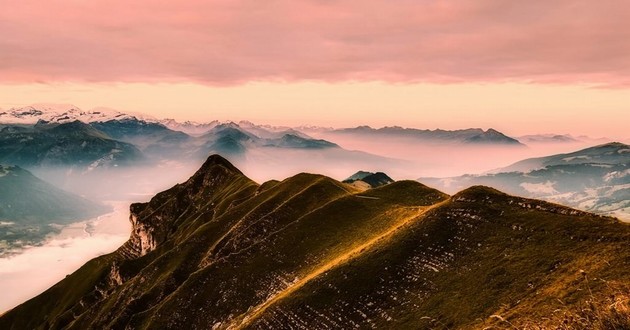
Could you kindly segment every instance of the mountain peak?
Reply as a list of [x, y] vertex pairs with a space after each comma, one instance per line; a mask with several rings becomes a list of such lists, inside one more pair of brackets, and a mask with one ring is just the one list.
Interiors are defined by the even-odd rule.
[[492, 128], [488, 128], [485, 132], [485, 134], [503, 135], [503, 134], [496, 130]]
[[630, 148], [630, 146], [621, 142], [613, 141], [615, 142], [611, 142], [599, 145], [594, 147], [595, 148]]
[[481, 133], [478, 134], [465, 139], [465, 142], [472, 143], [478, 143], [482, 144], [491, 143], [497, 143], [507, 145], [520, 145], [520, 146], [524, 145], [517, 140], [513, 138], [509, 137], [502, 133], [492, 128], [490, 128], [485, 131], [481, 130]]
[[480, 185], [476, 185], [465, 189], [452, 196], [454, 200], [479, 200], [486, 199], [494, 197], [500, 197], [507, 196], [508, 195], [498, 190], [491, 187]]
[[242, 172], [226, 159], [218, 154], [213, 154], [208, 157], [204, 163], [195, 175], [200, 173], [204, 173], [216, 167], [221, 167], [235, 173], [242, 174]]
[[369, 187], [374, 188], [386, 185], [395, 182], [395, 181], [386, 174], [382, 172], [377, 172], [375, 173], [363, 171], [359, 171], [343, 181], [345, 183], [354, 184], [357, 182], [362, 182], [365, 184], [369, 185]]
[[360, 180], [366, 177], [374, 174], [373, 172], [363, 171], [364, 170], [359, 170], [354, 174], [349, 177], [342, 182], [350, 181], [351, 182], [356, 180]]

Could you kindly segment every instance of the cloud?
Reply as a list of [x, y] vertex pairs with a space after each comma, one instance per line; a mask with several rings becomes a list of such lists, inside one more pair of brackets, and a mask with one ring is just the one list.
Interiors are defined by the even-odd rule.
[[0, 258], [0, 290], [3, 294], [3, 299], [0, 300], [0, 314], [29, 299], [39, 294], [76, 270], [89, 260], [98, 256], [114, 251], [128, 239], [131, 228], [129, 221], [129, 202], [111, 202], [115, 212], [100, 217], [96, 221], [90, 220], [94, 232], [90, 235], [83, 231], [84, 222], [71, 225], [42, 245], [28, 248], [11, 257]]
[[625, 86], [630, 82], [630, 4], [624, 0], [598, 1], [517, 1], [483, 0], [474, 2], [413, 0], [313, 1], [102, 1], [59, 0], [55, 1], [5, 0], [0, 15], [0, 81], [11, 83], [65, 81], [120, 82], [173, 82], [190, 81], [221, 85], [257, 81], [293, 81], [314, 80], [330, 82], [342, 81], [433, 82], [501, 82], [586, 83]]

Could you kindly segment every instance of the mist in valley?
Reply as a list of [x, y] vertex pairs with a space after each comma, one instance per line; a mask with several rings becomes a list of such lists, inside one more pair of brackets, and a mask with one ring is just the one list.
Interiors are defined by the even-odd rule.
[[[210, 154], [218, 153], [228, 159], [247, 176], [259, 183], [271, 180], [282, 180], [302, 172], [322, 174], [342, 181], [358, 171], [383, 172], [396, 180], [415, 180], [422, 177], [443, 178], [466, 174], [487, 173], [526, 158], [569, 152], [588, 146], [592, 142], [578, 141], [559, 143], [542, 142], [524, 145], [518, 144], [467, 143], [459, 141], [433, 141], [397, 136], [374, 136], [362, 134], [342, 134], [329, 130], [292, 131], [263, 128], [252, 125], [238, 133], [242, 140], [234, 140], [234, 132], [230, 132], [228, 143], [218, 135], [200, 133], [188, 136], [181, 132], [170, 131], [167, 136], [176, 138], [164, 142], [163, 136], [120, 136], [121, 140], [135, 144], [144, 155], [141, 159], [121, 165], [101, 166], [56, 166], [42, 165], [27, 167], [33, 174], [59, 188], [113, 208], [113, 212], [105, 214], [96, 219], [86, 219], [66, 227], [59, 233], [48, 236], [40, 245], [22, 249], [5, 258], [0, 258], [0, 290], [4, 292], [10, 288], [11, 294], [4, 297], [0, 311], [8, 309], [44, 290], [93, 257], [111, 252], [124, 243], [130, 234], [129, 205], [136, 202], [146, 202], [157, 193], [187, 180], [203, 163]], [[313, 145], [287, 145], [284, 139], [287, 132], [299, 138], [299, 143], [317, 143]], [[47, 267], [50, 271], [42, 275], [41, 267]]]
[[66, 226], [60, 233], [50, 236], [42, 245], [27, 247], [8, 256], [0, 258], [0, 291], [2, 295], [0, 302], [0, 313], [10, 309], [44, 291], [91, 259], [101, 255], [113, 252], [129, 238], [131, 227], [129, 220], [129, 207], [130, 201], [108, 201], [104, 203], [112, 208], [112, 212]]

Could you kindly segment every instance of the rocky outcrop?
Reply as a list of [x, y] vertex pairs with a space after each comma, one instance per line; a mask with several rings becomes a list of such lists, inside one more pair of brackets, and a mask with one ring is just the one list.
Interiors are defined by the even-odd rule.
[[[185, 220], [187, 215], [202, 212], [206, 221], [224, 211], [221, 207], [226, 200], [219, 197], [232, 190], [236, 194], [244, 187], [250, 187], [243, 195], [247, 197], [253, 195], [258, 185], [246, 177], [241, 172], [225, 159], [217, 155], [211, 155], [198, 171], [187, 181], [158, 194], [147, 203], [135, 203], [130, 206], [130, 221], [132, 225], [132, 232], [129, 240], [119, 249], [119, 253], [125, 257], [131, 259], [143, 256], [152, 251], [166, 240], [182, 226], [188, 225]], [[206, 201], [206, 203], [198, 203], [198, 201]]]

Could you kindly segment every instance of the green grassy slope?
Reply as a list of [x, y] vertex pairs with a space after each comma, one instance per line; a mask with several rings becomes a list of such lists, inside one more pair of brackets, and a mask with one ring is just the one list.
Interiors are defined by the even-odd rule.
[[[552, 204], [509, 196], [485, 187], [470, 188], [451, 197], [414, 181], [400, 181], [365, 192], [321, 175], [300, 174], [282, 181], [257, 185], [221, 157], [211, 156], [198, 172], [187, 181], [155, 196], [149, 203], [132, 205], [133, 234], [129, 241], [115, 253], [95, 259], [52, 288], [0, 317], [0, 329], [48, 328], [93, 329], [113, 328], [154, 329], [263, 328], [346, 328], [357, 327], [408, 328], [509, 327], [507, 321], [527, 325], [547, 317], [550, 323], [563, 321], [550, 318], [559, 305], [570, 313], [588, 299], [601, 301], [611, 284], [629, 284], [630, 276], [625, 271], [630, 261], [627, 243], [630, 238], [630, 228], [611, 218], [604, 218]], [[608, 281], [588, 281], [588, 292], [583, 274]]]
[[[250, 328], [274, 328], [306, 324], [314, 328], [350, 328], [359, 325], [393, 329], [441, 328], [484, 328], [490, 326], [499, 328], [558, 327], [575, 328], [577, 324], [563, 323], [573, 315], [570, 311], [582, 305], [602, 303], [610, 293], [627, 294], [627, 289], [611, 289], [630, 285], [630, 256], [627, 245], [630, 240], [630, 226], [609, 218], [603, 218], [552, 204], [513, 197], [485, 187], [474, 187], [456, 195], [447, 203], [433, 210], [394, 235], [390, 239], [314, 280], [268, 309], [256, 319], [236, 326]], [[594, 318], [587, 326], [595, 327], [597, 323]], [[630, 321], [626, 308], [625, 322]]]

